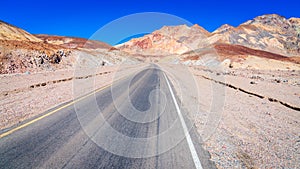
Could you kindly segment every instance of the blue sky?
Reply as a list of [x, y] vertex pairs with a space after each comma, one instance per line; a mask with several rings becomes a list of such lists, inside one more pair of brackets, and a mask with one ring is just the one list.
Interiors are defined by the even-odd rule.
[[88, 38], [92, 36], [94, 32], [111, 21], [130, 14], [144, 12], [161, 12], [171, 14], [185, 19], [194, 24], [197, 23], [209, 31], [213, 31], [221, 25], [226, 23], [234, 26], [260, 15], [275, 13], [287, 17], [300, 17], [299, 1], [293, 0], [262, 0], [240, 1], [227, 0], [222, 1], [180, 0], [127, 0], [117, 1], [113, 0], [97, 1], [65, 1], [59, 0], [43, 1], [39, 0], [19, 1], [7, 1], [1, 1], [0, 20], [7, 22], [22, 28], [33, 34], [46, 34], [71, 36]]

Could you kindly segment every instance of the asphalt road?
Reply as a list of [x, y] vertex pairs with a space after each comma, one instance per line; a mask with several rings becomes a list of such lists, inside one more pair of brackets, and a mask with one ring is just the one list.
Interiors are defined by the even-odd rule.
[[[184, 110], [180, 105], [172, 86], [162, 71], [155, 65], [150, 65], [149, 67], [127, 78], [114, 83], [111, 87], [106, 88], [69, 106], [62, 108], [57, 107], [58, 111], [10, 134], [0, 139], [0, 168], [119, 168], [216, 168], [210, 161], [208, 153], [201, 147], [200, 138], [191, 124]], [[49, 110], [43, 114], [46, 114], [54, 110]]]

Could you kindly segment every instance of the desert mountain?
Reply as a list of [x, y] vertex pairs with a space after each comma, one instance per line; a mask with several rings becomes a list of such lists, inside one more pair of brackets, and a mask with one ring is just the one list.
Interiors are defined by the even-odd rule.
[[152, 33], [140, 38], [133, 39], [123, 44], [118, 46], [118, 48], [127, 52], [134, 54], [145, 55], [149, 56], [150, 55], [176, 55], [179, 59], [179, 61], [190, 64], [200, 64], [199, 60], [209, 57], [221, 61], [228, 59], [232, 61], [239, 62], [246, 60], [248, 56], [261, 57], [265, 59], [270, 59], [295, 63], [299, 63], [300, 49], [300, 18], [293, 18], [287, 19], [281, 16], [274, 14], [260, 16], [241, 24], [237, 28], [226, 24], [211, 33], [197, 25], [190, 27], [185, 25], [173, 26], [166, 26]]
[[61, 69], [72, 69], [76, 66], [84, 67], [97, 64], [101, 65], [114, 64], [120, 62], [124, 59], [125, 54], [105, 43], [98, 41], [79, 38], [59, 36], [41, 35], [33, 35], [19, 28], [4, 22], [0, 22], [0, 74], [45, 71]]
[[280, 54], [290, 56], [300, 55], [300, 18], [293, 18], [287, 19], [283, 17], [278, 15], [273, 14], [271, 15], [266, 15], [260, 16], [246, 22], [235, 28], [231, 26], [227, 25], [222, 26], [211, 34], [210, 39], [217, 39], [221, 42], [225, 43], [230, 44], [240, 45], [256, 49]]
[[37, 42], [41, 42], [41, 39], [38, 38], [33, 35], [32, 35], [24, 30], [23, 30], [19, 28], [2, 21], [0, 21], [0, 40], [11, 40], [26, 41]]
[[42, 40], [46, 43], [57, 45], [67, 48], [72, 48], [72, 49], [76, 48], [76, 49], [80, 48], [93, 49], [110, 49], [113, 47], [103, 42], [98, 41], [94, 40], [89, 40], [82, 38], [73, 37], [59, 36], [51, 35], [39, 34], [34, 36]]
[[129, 41], [119, 46], [119, 50], [120, 49], [127, 52], [136, 54], [153, 55], [162, 55], [177, 54], [181, 54], [191, 50], [199, 48], [207, 43], [203, 41], [211, 34], [203, 28], [198, 25], [196, 25], [189, 27], [186, 25], [180, 25], [178, 26], [165, 26], [158, 30], [152, 33], [140, 38], [136, 38]]

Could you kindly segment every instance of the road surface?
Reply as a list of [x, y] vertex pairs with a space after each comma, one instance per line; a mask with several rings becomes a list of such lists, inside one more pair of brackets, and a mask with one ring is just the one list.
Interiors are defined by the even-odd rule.
[[[18, 128], [12, 132], [6, 135], [2, 134], [10, 131], [1, 131], [3, 138], [0, 138], [0, 168], [121, 168], [216, 168], [210, 161], [208, 153], [201, 147], [200, 138], [191, 124], [183, 108], [177, 103], [180, 103], [173, 88], [166, 75], [155, 64], [150, 66], [128, 77], [118, 81], [111, 86], [86, 97], [76, 102], [63, 105], [57, 107], [44, 113], [55, 112], [43, 118], [37, 120], [33, 119], [27, 121], [25, 127]], [[125, 137], [121, 140], [115, 133]]]

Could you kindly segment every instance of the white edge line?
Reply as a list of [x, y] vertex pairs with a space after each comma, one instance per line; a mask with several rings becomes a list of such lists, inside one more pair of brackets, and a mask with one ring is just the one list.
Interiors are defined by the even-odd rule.
[[190, 135], [185, 122], [183, 118], [182, 114], [179, 107], [174, 95], [173, 91], [167, 78], [165, 74], [166, 73], [163, 73], [167, 83], [172, 97], [177, 111], [179, 117], [181, 122], [186, 139], [192, 156], [195, 166], [198, 169], [203, 169], [197, 153], [193, 143]]

